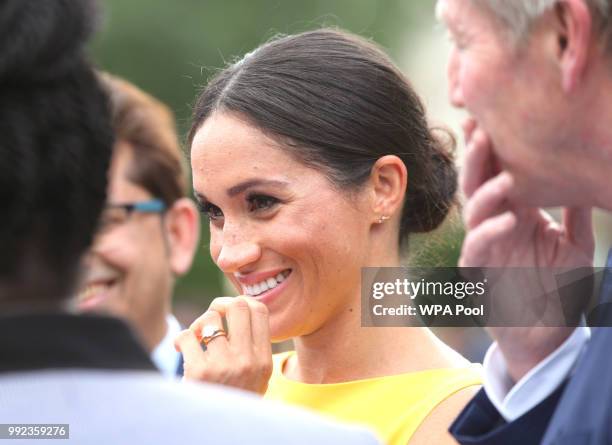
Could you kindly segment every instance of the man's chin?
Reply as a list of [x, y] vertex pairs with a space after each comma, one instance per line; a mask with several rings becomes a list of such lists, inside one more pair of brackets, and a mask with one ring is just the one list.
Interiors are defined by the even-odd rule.
[[588, 206], [584, 199], [584, 194], [579, 193], [576, 188], [570, 187], [564, 187], [558, 184], [551, 184], [544, 181], [522, 180], [517, 176], [511, 196], [511, 200], [513, 204], [523, 207], [544, 208], [583, 206]]

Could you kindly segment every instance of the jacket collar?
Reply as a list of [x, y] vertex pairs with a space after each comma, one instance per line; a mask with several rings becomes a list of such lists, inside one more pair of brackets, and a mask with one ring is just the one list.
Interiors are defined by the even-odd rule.
[[13, 316], [0, 316], [0, 373], [48, 369], [71, 369], [69, 368], [108, 370], [147, 370], [156, 371], [147, 353], [138, 342], [132, 332], [124, 322], [113, 318], [90, 315], [75, 315], [59, 313], [48, 313]]

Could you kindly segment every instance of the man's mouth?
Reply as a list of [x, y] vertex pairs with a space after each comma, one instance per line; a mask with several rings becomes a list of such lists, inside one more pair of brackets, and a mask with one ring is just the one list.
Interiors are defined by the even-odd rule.
[[108, 298], [112, 288], [116, 284], [118, 280], [112, 279], [113, 280], [90, 282], [77, 294], [77, 302], [79, 309], [89, 309], [96, 306]]
[[291, 273], [291, 268], [283, 271], [272, 277], [270, 277], [252, 285], [242, 285], [243, 291], [246, 295], [257, 296], [271, 289], [273, 289], [286, 280]]

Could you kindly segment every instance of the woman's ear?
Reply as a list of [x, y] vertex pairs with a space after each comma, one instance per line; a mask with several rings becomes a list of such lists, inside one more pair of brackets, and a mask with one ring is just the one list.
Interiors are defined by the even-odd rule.
[[199, 213], [194, 203], [189, 198], [181, 198], [174, 203], [166, 213], [165, 218], [165, 224], [166, 236], [168, 244], [170, 264], [172, 272], [177, 276], [181, 276], [188, 272], [191, 267], [196, 250], [199, 242], [200, 230], [200, 220]]
[[403, 204], [408, 182], [408, 175], [406, 166], [400, 158], [394, 155], [387, 155], [378, 159], [372, 168], [370, 178], [370, 182], [373, 200], [372, 205], [372, 210], [377, 222], [381, 222], [380, 218], [388, 219], [400, 213]]

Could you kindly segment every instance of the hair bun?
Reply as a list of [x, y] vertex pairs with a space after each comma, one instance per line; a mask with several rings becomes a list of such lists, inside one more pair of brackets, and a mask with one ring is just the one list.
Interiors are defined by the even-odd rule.
[[64, 75], [76, 62], [81, 60], [82, 48], [96, 27], [96, 13], [95, 0], [1, 0], [0, 5], [0, 84], [8, 81], [23, 83], [47, 81]]
[[429, 144], [430, 157], [428, 162], [424, 162], [422, 168], [421, 189], [408, 187], [406, 211], [408, 213], [404, 227], [407, 232], [418, 233], [425, 233], [434, 230], [441, 225], [456, 201], [457, 183], [457, 171], [454, 164], [454, 152], [456, 143], [452, 133], [442, 128], [435, 128], [430, 131]]

